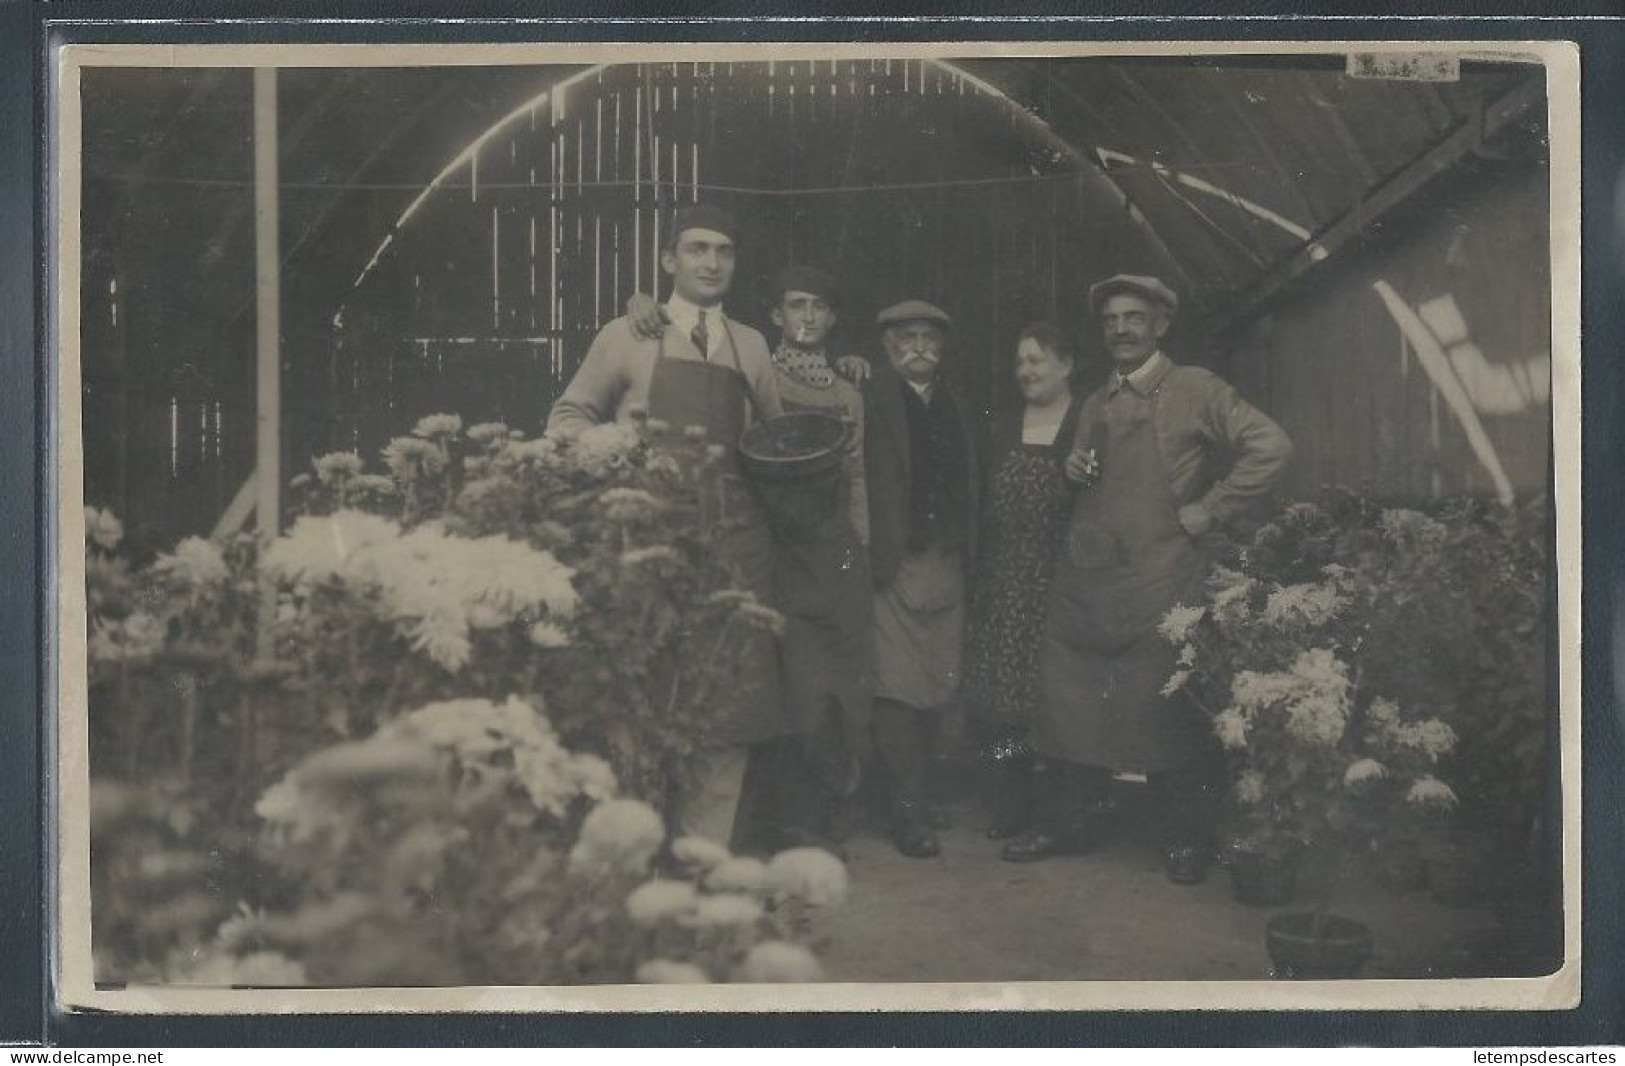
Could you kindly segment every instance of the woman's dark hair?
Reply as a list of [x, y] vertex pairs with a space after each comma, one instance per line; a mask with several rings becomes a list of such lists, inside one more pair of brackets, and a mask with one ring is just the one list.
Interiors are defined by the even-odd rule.
[[1061, 361], [1069, 364], [1076, 368], [1078, 364], [1078, 354], [1076, 348], [1072, 343], [1053, 322], [1046, 320], [1032, 322], [1021, 330], [1017, 339], [1018, 347], [1023, 341], [1032, 340]]

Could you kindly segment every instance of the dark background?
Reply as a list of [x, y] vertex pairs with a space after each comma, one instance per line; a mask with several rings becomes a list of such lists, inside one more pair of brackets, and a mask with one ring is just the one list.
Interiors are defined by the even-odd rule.
[[[1618, 800], [1622, 721], [1612, 688], [1619, 491], [1613, 460], [1618, 453], [1622, 393], [1617, 353], [1621, 346], [1621, 233], [1611, 202], [1625, 156], [1614, 105], [1625, 96], [1625, 36], [1618, 22], [1361, 21], [1065, 22], [978, 22], [973, 33], [949, 23], [732, 23], [683, 29], [691, 37], [918, 39], [933, 36], [1003, 38], [1277, 37], [1476, 38], [1541, 36], [1577, 39], [1583, 44], [1586, 176], [1585, 455], [1587, 585], [1584, 707], [1585, 765], [1585, 1003], [1579, 1011], [1552, 1013], [1380, 1013], [1285, 1015], [1110, 1014], [720, 1017], [478, 1017], [247, 1019], [141, 1018], [51, 1014], [44, 988], [46, 937], [43, 916], [42, 727], [53, 703], [45, 685], [50, 577], [41, 545], [50, 541], [48, 348], [41, 337], [43, 288], [35, 274], [47, 221], [33, 154], [41, 127], [40, 18], [47, 13], [94, 19], [114, 12], [98, 4], [0, 7], [2, 177], [11, 195], [0, 199], [0, 229], [9, 258], [0, 293], [0, 325], [7, 353], [0, 390], [13, 440], [0, 468], [7, 509], [5, 533], [9, 609], [0, 616], [8, 667], [1, 770], [0, 957], [0, 1037], [82, 1045], [283, 1044], [901, 1043], [1230, 1044], [1569, 1044], [1622, 1042], [1620, 950], [1621, 816]], [[408, 39], [429, 32], [436, 39], [528, 39], [538, 27], [507, 25], [324, 27], [291, 24], [249, 27], [216, 24], [191, 27], [200, 40]], [[547, 26], [552, 38], [659, 37], [672, 31], [656, 23]], [[175, 28], [106, 25], [63, 30], [58, 40], [157, 40]], [[377, 9], [326, 5], [280, 9], [291, 15], [378, 14]], [[184, 7], [128, 4], [116, 9], [119, 16], [184, 14]], [[520, 12], [484, 5], [461, 5], [458, 16]]]

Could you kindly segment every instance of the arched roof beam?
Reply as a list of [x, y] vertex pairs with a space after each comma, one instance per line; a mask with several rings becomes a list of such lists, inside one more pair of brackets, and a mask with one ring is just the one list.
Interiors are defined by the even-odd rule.
[[1484, 106], [1482, 110], [1373, 189], [1371, 193], [1321, 229], [1318, 235], [1307, 235], [1298, 249], [1283, 258], [1233, 303], [1230, 312], [1215, 327], [1224, 332], [1234, 331], [1259, 313], [1262, 307], [1315, 266], [1367, 231], [1373, 223], [1410, 198], [1446, 170], [1474, 152], [1479, 145], [1535, 107], [1542, 105], [1545, 99], [1544, 74], [1536, 74]]

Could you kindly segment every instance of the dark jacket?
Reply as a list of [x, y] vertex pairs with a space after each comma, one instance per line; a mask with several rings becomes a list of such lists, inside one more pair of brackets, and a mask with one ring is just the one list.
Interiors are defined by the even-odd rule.
[[[865, 387], [865, 454], [870, 526], [870, 562], [876, 589], [889, 587], [911, 542], [914, 498], [913, 473], [915, 458], [911, 453], [906, 393], [910, 386], [882, 359], [876, 361], [872, 375]], [[964, 499], [965, 562], [968, 568], [975, 558], [980, 500], [980, 466], [982, 454], [976, 420], [968, 400], [940, 372], [934, 388], [946, 390], [957, 413], [965, 461], [966, 481]]]

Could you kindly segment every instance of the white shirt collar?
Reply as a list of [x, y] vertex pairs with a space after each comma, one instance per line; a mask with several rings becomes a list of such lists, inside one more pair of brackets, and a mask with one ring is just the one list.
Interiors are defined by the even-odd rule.
[[920, 383], [913, 380], [905, 378], [905, 382], [912, 388], [923, 402], [929, 404], [935, 383], [934, 379], [928, 382]]
[[1120, 388], [1125, 384], [1132, 385], [1138, 392], [1144, 392], [1146, 383], [1160, 371], [1162, 366], [1169, 359], [1158, 349], [1145, 362], [1128, 375], [1114, 372], [1114, 388]]
[[708, 355], [717, 349], [723, 335], [724, 308], [720, 303], [704, 309], [674, 292], [665, 305], [668, 318], [686, 339], [691, 335], [699, 321], [701, 312], [705, 313], [708, 338]]

